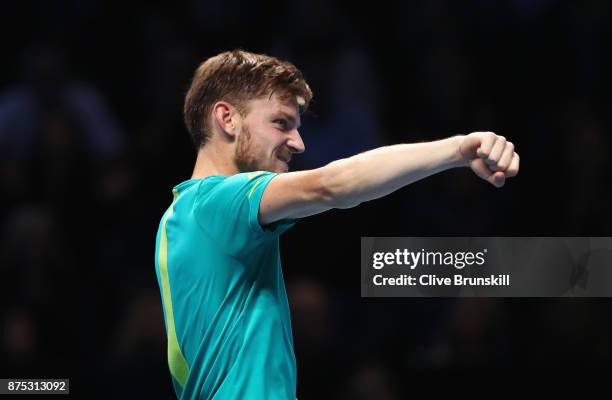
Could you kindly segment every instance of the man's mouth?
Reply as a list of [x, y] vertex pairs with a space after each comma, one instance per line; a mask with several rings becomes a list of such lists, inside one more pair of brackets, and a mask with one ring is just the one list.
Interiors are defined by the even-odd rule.
[[292, 158], [290, 154], [286, 155], [281, 154], [277, 155], [277, 158], [282, 161], [288, 164], [290, 163], [291, 159]]

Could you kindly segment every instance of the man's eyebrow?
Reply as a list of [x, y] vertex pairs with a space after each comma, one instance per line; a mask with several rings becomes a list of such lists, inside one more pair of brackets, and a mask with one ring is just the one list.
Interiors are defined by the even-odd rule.
[[287, 119], [291, 124], [295, 125], [299, 128], [301, 125], [301, 121], [299, 122], [297, 122], [295, 117], [283, 111], [278, 111], [273, 114], [275, 119], [276, 118], [279, 116], [281, 116]]

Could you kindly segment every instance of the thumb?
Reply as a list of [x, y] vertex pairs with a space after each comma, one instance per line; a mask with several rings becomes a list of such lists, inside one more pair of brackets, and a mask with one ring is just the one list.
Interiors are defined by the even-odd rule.
[[471, 160], [478, 157], [482, 157], [480, 146], [482, 141], [479, 135], [473, 133], [464, 137], [460, 147], [461, 154], [469, 160]]
[[470, 161], [470, 167], [474, 172], [478, 176], [483, 179], [487, 181], [496, 187], [503, 187], [506, 178], [503, 171], [492, 171], [482, 159], [478, 158]]

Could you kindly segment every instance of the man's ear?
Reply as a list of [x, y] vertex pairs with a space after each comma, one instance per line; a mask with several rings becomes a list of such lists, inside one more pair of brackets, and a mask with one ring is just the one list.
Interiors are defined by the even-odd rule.
[[212, 112], [213, 116], [214, 123], [226, 134], [232, 137], [235, 137], [237, 132], [237, 121], [239, 113], [237, 109], [229, 103], [225, 101], [217, 101], [213, 106]]

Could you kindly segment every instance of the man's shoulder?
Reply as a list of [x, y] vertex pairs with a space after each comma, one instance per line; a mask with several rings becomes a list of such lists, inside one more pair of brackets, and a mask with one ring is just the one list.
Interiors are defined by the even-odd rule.
[[250, 198], [255, 190], [258, 186], [274, 177], [276, 173], [265, 171], [256, 171], [252, 172], [239, 173], [231, 176], [217, 177], [217, 179], [209, 181], [205, 180], [202, 182], [198, 190], [198, 194], [200, 195], [224, 198], [226, 196], [245, 195]]
[[181, 195], [185, 200], [193, 202], [197, 208], [205, 207], [207, 209], [228, 206], [237, 201], [241, 202], [250, 199], [254, 192], [256, 187], [260, 185], [271, 173], [264, 171], [258, 171], [225, 176], [209, 176], [195, 180], [191, 186], [182, 188]]

